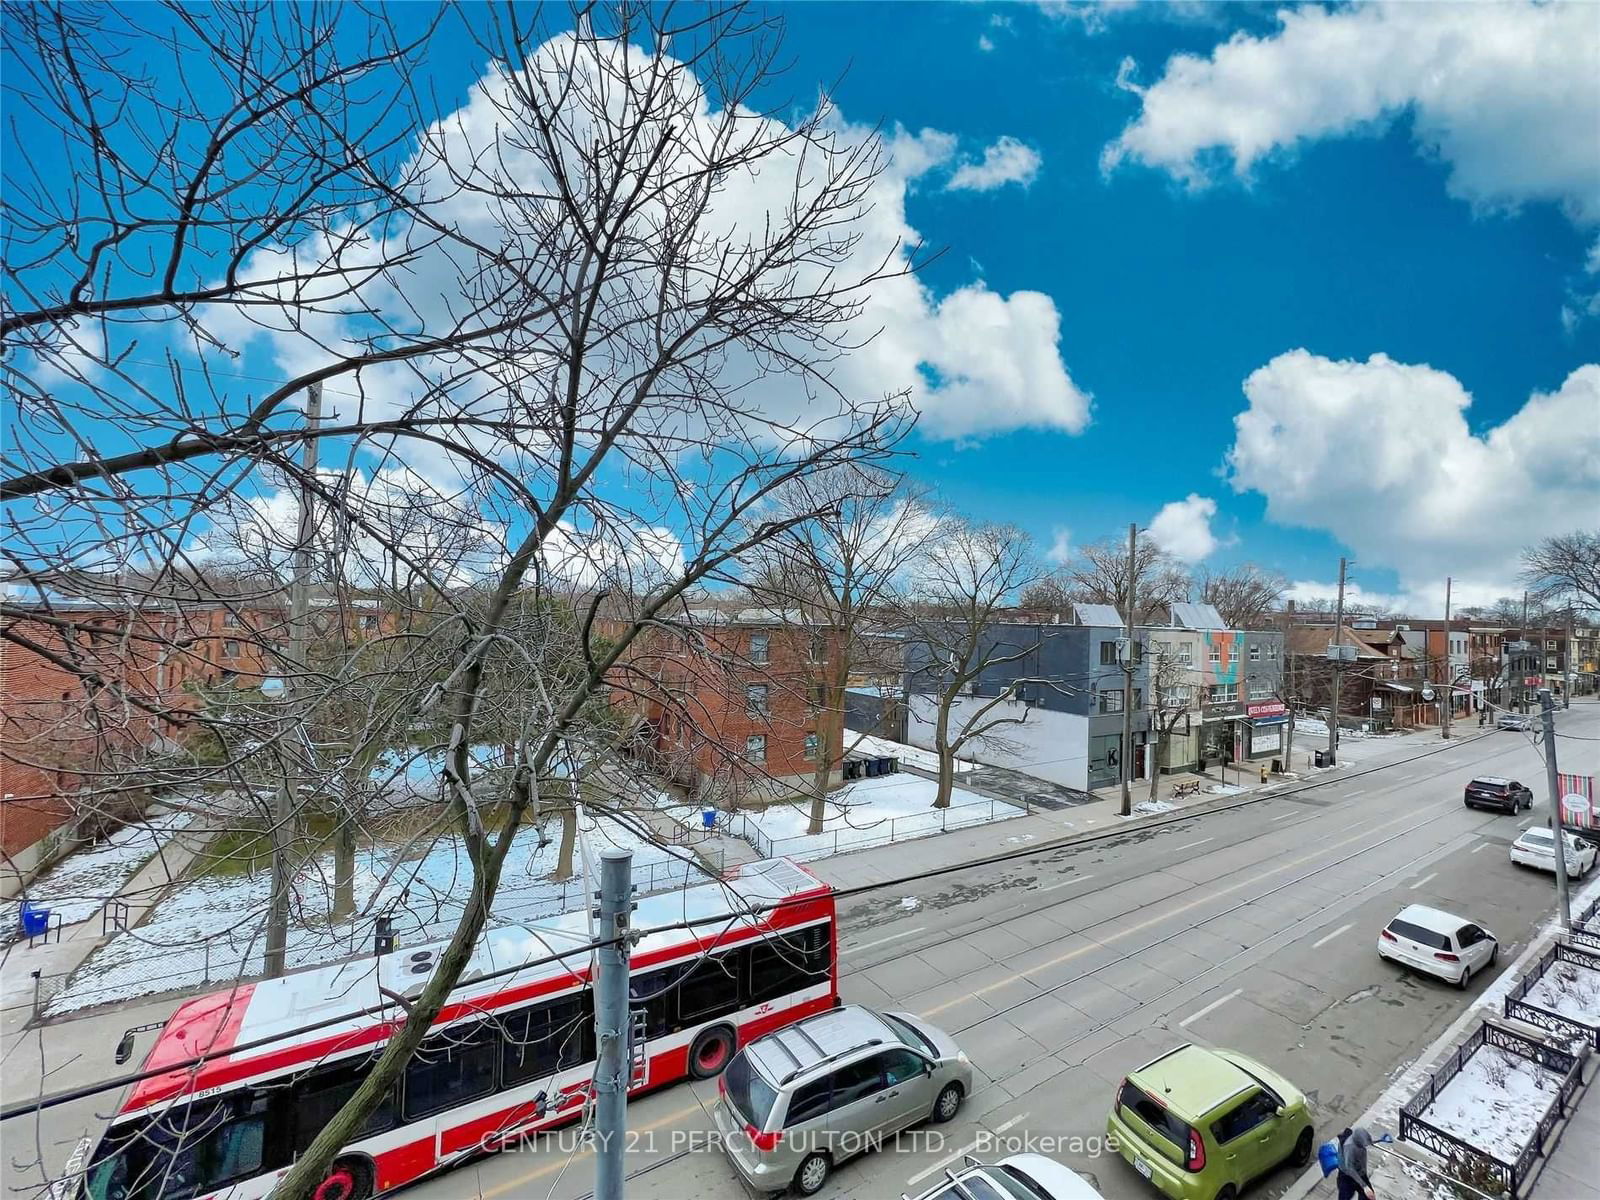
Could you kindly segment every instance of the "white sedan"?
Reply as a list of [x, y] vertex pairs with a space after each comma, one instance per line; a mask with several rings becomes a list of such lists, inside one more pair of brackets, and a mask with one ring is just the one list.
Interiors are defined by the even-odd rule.
[[[1536, 827], [1524, 831], [1510, 847], [1510, 859], [1512, 863], [1552, 872], [1556, 869], [1554, 836], [1550, 828]], [[1569, 877], [1580, 878], [1595, 866], [1597, 851], [1594, 845], [1570, 833], [1564, 833], [1563, 837], [1566, 844], [1566, 868]]]
[[1101, 1200], [1099, 1193], [1081, 1176], [1050, 1158], [1034, 1153], [1019, 1153], [987, 1165], [970, 1155], [965, 1156], [961, 1168], [946, 1168], [944, 1180], [919, 1196], [916, 1200], [1012, 1200], [1023, 1197], [1040, 1200]]

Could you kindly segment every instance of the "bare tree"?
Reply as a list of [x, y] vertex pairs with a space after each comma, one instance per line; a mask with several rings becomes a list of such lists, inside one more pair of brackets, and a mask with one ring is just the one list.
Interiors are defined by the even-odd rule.
[[[467, 866], [451, 897], [461, 911], [428, 979], [352, 1096], [275, 1186], [283, 1200], [310, 1197], [424, 1040], [488, 923], [516, 834], [573, 797], [575, 765], [606, 753], [610, 732], [587, 720], [640, 632], [676, 621], [686, 593], [837, 505], [772, 507], [809, 475], [881, 467], [913, 417], [901, 399], [842, 395], [829, 364], [860, 346], [859, 315], [874, 283], [905, 265], [901, 249], [862, 241], [882, 156], [879, 139], [844, 134], [826, 107], [785, 122], [758, 107], [780, 53], [773, 24], [737, 8], [702, 12], [630, 4], [574, 10], [564, 31], [550, 9], [493, 8], [473, 35], [490, 63], [464, 110], [436, 122], [411, 85], [429, 50], [368, 15], [359, 51], [340, 10], [251, 6], [163, 10], [167, 64], [135, 77], [125, 64], [148, 59], [145, 11], [6, 10], [36, 119], [49, 129], [50, 160], [7, 158], [5, 368], [13, 412], [1, 484], [13, 570], [46, 598], [63, 578], [91, 568], [120, 580], [136, 564], [161, 584], [132, 599], [135, 612], [172, 601], [171, 582], [230, 497], [256, 503], [284, 484], [340, 516], [344, 541], [368, 540], [404, 579], [419, 681], [371, 725], [438, 728], [443, 740], [407, 747], [442, 764], [425, 823], [459, 844]], [[345, 484], [306, 470], [294, 452], [311, 440], [365, 478], [397, 466], [423, 474], [461, 503], [434, 513], [485, 535], [490, 552], [451, 571], [428, 565]], [[87, 688], [167, 722], [205, 723], [204, 708], [55, 655]], [[296, 722], [249, 705], [224, 763], [193, 768], [237, 778], [243, 758], [284, 744]], [[293, 681], [294, 715], [312, 710], [349, 672], [287, 659], [270, 632], [271, 667]], [[562, 612], [558, 670], [514, 636], [519, 611]], [[588, 792], [584, 802], [637, 829], [637, 796]], [[294, 400], [319, 383], [335, 411], [318, 423], [296, 420]], [[511, 711], [494, 683], [522, 671], [531, 684]], [[616, 615], [604, 640], [593, 629], [603, 600]], [[477, 749], [487, 738], [507, 751], [485, 769]], [[31, 645], [19, 621], [0, 628], [12, 646]]]
[[1571, 602], [1574, 606], [1594, 611], [1600, 610], [1600, 528], [1549, 537], [1523, 552], [1521, 574], [1536, 598], [1545, 603]]
[[1149, 799], [1158, 800], [1159, 767], [1165, 756], [1170, 739], [1180, 723], [1188, 720], [1193, 704], [1192, 667], [1179, 660], [1170, 643], [1157, 642], [1149, 665], [1151, 702], [1151, 727], [1156, 737], [1156, 753], [1150, 774]]
[[826, 510], [822, 519], [797, 526], [762, 546], [743, 578], [749, 593], [799, 636], [820, 639], [824, 649], [801, 659], [801, 682], [815, 716], [819, 747], [810, 792], [809, 833], [821, 833], [825, 826], [830, 783], [840, 763], [860, 741], [845, 745], [845, 692], [855, 666], [872, 655], [873, 633], [896, 603], [909, 563], [919, 558], [936, 523], [922, 499], [885, 473], [853, 470], [801, 480], [778, 503], [778, 512]]
[[1194, 582], [1199, 601], [1215, 606], [1228, 628], [1248, 630], [1264, 629], [1276, 626], [1271, 616], [1282, 604], [1287, 581], [1280, 574], [1247, 563], [1224, 570], [1200, 569]]
[[[1034, 633], [1014, 632], [1005, 625], [1005, 609], [1038, 577], [1027, 536], [1012, 525], [974, 525], [947, 517], [928, 541], [911, 586], [906, 626], [910, 641], [907, 666], [908, 693], [931, 695], [934, 748], [940, 758], [935, 808], [949, 808], [957, 758], [967, 744], [1003, 740], [1003, 729], [1024, 722], [1027, 710], [1016, 711], [1019, 687], [1031, 681], [1026, 672], [1007, 670], [1036, 653], [1040, 641]], [[986, 680], [992, 672], [1004, 681]]]
[[[1126, 607], [1128, 591], [1128, 554], [1126, 544], [1116, 540], [1102, 540], [1079, 548], [1070, 563], [1054, 576], [1063, 582], [1070, 599], [1081, 602], [1110, 605], [1121, 611]], [[1177, 561], [1162, 551], [1148, 535], [1144, 534], [1137, 540], [1134, 569], [1137, 582], [1134, 621], [1135, 625], [1157, 623], [1164, 620], [1167, 607], [1190, 596], [1191, 581]]]

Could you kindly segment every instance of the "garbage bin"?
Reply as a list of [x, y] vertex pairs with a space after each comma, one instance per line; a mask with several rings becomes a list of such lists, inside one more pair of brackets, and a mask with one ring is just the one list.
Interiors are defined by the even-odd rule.
[[1322, 769], [1325, 765], [1325, 752], [1321, 750], [1314, 751], [1314, 766]]
[[45, 934], [49, 925], [50, 910], [46, 909], [34, 908], [30, 902], [24, 902], [20, 907], [20, 917], [22, 934], [29, 939]]
[[1275, 758], [1272, 760], [1271, 771], [1275, 774], [1283, 774], [1283, 769], [1282, 760]]
[[703, 810], [701, 815], [703, 828], [707, 831], [711, 831], [715, 829], [717, 816], [716, 810], [708, 808]]

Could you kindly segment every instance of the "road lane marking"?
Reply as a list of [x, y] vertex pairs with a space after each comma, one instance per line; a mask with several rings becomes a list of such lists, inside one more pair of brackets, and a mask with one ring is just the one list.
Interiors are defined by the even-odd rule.
[[1096, 877], [1092, 874], [1077, 876], [1059, 883], [1042, 888], [1036, 889], [1041, 892], [1049, 892], [1075, 884], [1085, 882]]
[[1468, 853], [1475, 854], [1487, 848], [1491, 844], [1486, 841], [1482, 841]]
[[[976, 1139], [970, 1144], [942, 1158], [923, 1170], [907, 1178], [907, 1186], [914, 1186], [944, 1168], [957, 1158], [970, 1153], [974, 1150], [982, 1139]], [[992, 1134], [1002, 1134], [1022, 1121], [1030, 1115], [1027, 1111], [1013, 1117], [993, 1128]]]
[[1291, 811], [1272, 818], [1274, 822], [1300, 815], [1299, 813]]
[[1346, 798], [1355, 798], [1360, 796], [1366, 794], [1367, 789], [1359, 789], [1346, 794]]
[[1184, 1028], [1215, 1010], [1228, 1001], [1236, 997], [1242, 993], [1242, 988], [1233, 991], [1223, 996], [1179, 1022], [1180, 1028]]
[[1087, 945], [1070, 950], [1028, 970], [1010, 973], [970, 992], [918, 1013], [922, 1017], [931, 1018], [958, 1004], [974, 998], [980, 998], [1028, 977], [1033, 972], [1059, 966], [1093, 950], [1122, 940], [1129, 936], [1176, 917], [1216, 899], [1247, 888], [1252, 888], [1277, 875], [1294, 870], [1325, 855], [1362, 841], [1375, 832], [1415, 820], [1419, 813], [1412, 811], [1378, 824], [1372, 828], [1331, 843], [1256, 875], [1244, 878], [1233, 884], [1204, 894], [1175, 907], [1120, 930], [1110, 932]]
[[1213, 836], [1178, 847], [1176, 850], [1181, 851], [1191, 849], [1208, 843], [1217, 839]]
[[1422, 887], [1437, 876], [1437, 871], [1426, 876], [1410, 885], [1410, 890], [1416, 890]]
[[843, 948], [841, 948], [840, 954], [844, 955], [876, 947], [924, 931], [926, 927], [917, 927], [881, 938], [874, 941]]
[[1352, 922], [1341, 926], [1317, 941], [1313, 943], [1312, 948], [1319, 948], [1328, 942], [1338, 937], [1352, 928], [1354, 923]]

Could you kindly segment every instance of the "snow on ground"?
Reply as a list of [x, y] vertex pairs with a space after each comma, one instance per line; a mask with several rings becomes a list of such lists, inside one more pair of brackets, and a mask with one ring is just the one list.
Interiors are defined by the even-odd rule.
[[1165, 800], [1153, 800], [1142, 801], [1132, 806], [1131, 815], [1166, 813], [1175, 810], [1177, 806]]
[[1247, 790], [1243, 787], [1229, 784], [1209, 784], [1203, 790], [1208, 794], [1225, 796], [1242, 794]]
[[[30, 884], [21, 898], [60, 916], [63, 927], [89, 919], [113, 896], [191, 820], [193, 815], [169, 812], [123, 827], [104, 842], [73, 852]], [[20, 937], [20, 903], [16, 901], [0, 902], [0, 945]]]
[[[939, 770], [939, 758], [937, 752], [886, 739], [860, 733], [846, 729], [844, 735], [844, 742], [849, 757], [871, 757], [892, 756], [898, 758], [902, 765], [934, 773]], [[956, 759], [954, 769], [957, 774], [969, 772], [976, 769], [976, 763], [962, 759]]]
[[[1305, 717], [1297, 717], [1295, 721], [1295, 733], [1297, 738], [1301, 735], [1326, 739], [1328, 732], [1327, 724], [1321, 719]], [[1348, 740], [1365, 740], [1401, 736], [1395, 733], [1377, 733], [1341, 726], [1339, 738], [1341, 742]]]
[[1590, 1025], [1600, 1025], [1600, 972], [1578, 963], [1557, 960], [1528, 992], [1524, 998], [1532, 1006]]
[[1024, 815], [1024, 809], [959, 788], [952, 789], [950, 809], [938, 810], [931, 808], [938, 788], [934, 781], [901, 773], [860, 780], [829, 794], [824, 832], [808, 834], [809, 802], [775, 805], [762, 810], [733, 813], [727, 830], [748, 842], [764, 857], [786, 856], [806, 861], [838, 853]]
[[1560, 1076], [1536, 1063], [1493, 1046], [1485, 1045], [1478, 1049], [1421, 1115], [1430, 1124], [1505, 1162], [1512, 1162], [1533, 1137], [1539, 1123], [1555, 1098]]
[[[179, 883], [137, 927], [117, 936], [87, 959], [47, 1008], [53, 1014], [164, 991], [224, 983], [263, 971], [262, 927], [271, 885], [267, 872], [246, 875], [201, 877]], [[459, 839], [450, 835], [410, 852], [382, 848], [358, 853], [355, 884], [356, 918], [328, 924], [332, 879], [332, 855], [320, 855], [296, 876], [287, 962], [293, 968], [371, 951], [375, 915], [389, 910], [401, 947], [449, 937], [459, 917], [472, 873]], [[519, 831], [508, 854], [490, 923], [515, 924], [583, 907], [587, 889], [576, 856], [573, 879], [561, 883], [548, 879], [558, 860], [559, 822], [553, 820], [542, 830], [534, 825]], [[586, 820], [581, 841], [597, 871], [599, 851], [613, 845], [632, 850], [635, 879], [641, 891], [663, 887], [699, 871], [605, 817]]]

